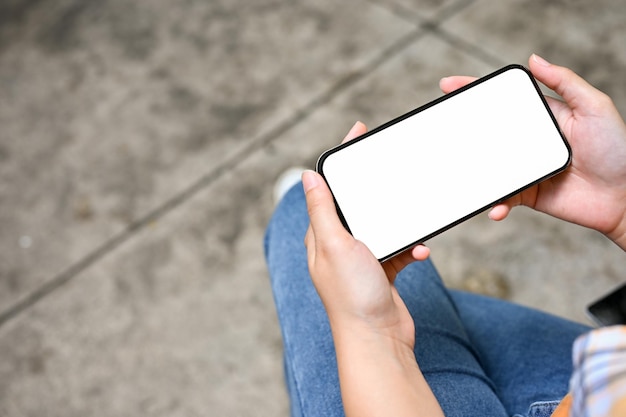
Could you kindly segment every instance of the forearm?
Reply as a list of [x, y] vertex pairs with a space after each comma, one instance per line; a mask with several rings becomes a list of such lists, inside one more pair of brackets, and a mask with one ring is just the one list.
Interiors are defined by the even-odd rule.
[[411, 347], [397, 341], [387, 335], [383, 335], [358, 328], [353, 327], [341, 329], [333, 328], [342, 397], [346, 415], [363, 417], [372, 416], [426, 416], [430, 417], [443, 416], [443, 412], [420, 370]]

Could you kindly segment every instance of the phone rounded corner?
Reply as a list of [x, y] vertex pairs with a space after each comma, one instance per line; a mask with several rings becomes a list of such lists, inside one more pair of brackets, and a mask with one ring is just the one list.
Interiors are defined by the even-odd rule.
[[521, 64], [517, 63], [513, 63], [506, 65], [497, 70], [490, 74], [482, 78], [486, 78], [492, 76], [496, 76], [506, 72], [514, 70], [518, 71], [522, 71], [524, 73], [528, 76], [534, 79], [534, 78], [530, 70], [525, 66]]
[[567, 150], [567, 156], [563, 169], [565, 169], [569, 167], [572, 163], [573, 157], [573, 151], [571, 147], [567, 141], [565, 141], [566, 146]]
[[573, 151], [571, 146], [563, 134], [562, 134], [559, 129], [559, 133], [561, 133], [561, 136], [563, 140], [563, 143], [566, 149], [566, 157], [564, 162], [560, 170], [560, 171], [564, 171], [565, 170], [571, 165], [573, 158]]
[[327, 160], [330, 157], [338, 151], [346, 147], [350, 142], [346, 142], [333, 147], [322, 152], [318, 158], [316, 163], [315, 168], [318, 173], [324, 177], [324, 165]]
[[511, 64], [508, 66], [512, 69], [516, 69], [521, 70], [528, 75], [532, 77], [532, 73], [528, 67], [524, 65], [516, 63], [512, 64]]
[[316, 172], [318, 173], [324, 177], [323, 167], [326, 160], [331, 153], [332, 150], [326, 150], [319, 156], [316, 162], [315, 167]]
[[537, 83], [536, 79], [529, 68], [527, 66], [517, 63], [513, 63], [501, 68], [500, 72], [503, 73], [509, 71], [516, 71], [520, 73], [521, 76], [522, 72], [528, 80], [534, 85], [537, 92], [541, 94], [541, 91], [539, 86]]
[[585, 309], [585, 314], [589, 322], [596, 328], [598, 328], [605, 327], [605, 323], [602, 322], [595, 314], [592, 310], [592, 305], [587, 305]]

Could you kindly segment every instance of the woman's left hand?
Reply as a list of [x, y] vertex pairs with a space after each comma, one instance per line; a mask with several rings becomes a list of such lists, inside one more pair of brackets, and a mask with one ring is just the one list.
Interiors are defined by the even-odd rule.
[[[363, 243], [355, 239], [343, 226], [337, 214], [332, 195], [322, 177], [313, 171], [306, 171], [302, 177], [310, 219], [310, 225], [305, 238], [305, 244], [307, 248], [309, 268], [315, 286], [325, 306], [332, 326], [349, 327], [356, 326], [365, 330], [370, 330], [390, 336], [412, 348], [414, 344], [414, 324], [410, 315], [393, 284], [397, 273], [414, 260], [424, 260], [429, 256], [429, 249], [420, 245], [381, 264]], [[354, 138], [366, 132], [366, 127], [358, 121], [345, 138], [344, 142]]]
[[[313, 171], [305, 171], [302, 176], [310, 220], [310, 225], [305, 238], [310, 275], [327, 311], [334, 340], [342, 398], [346, 416], [378, 416], [382, 415], [443, 417], [443, 412], [421, 372], [414, 356], [415, 334], [413, 319], [394, 285], [396, 274], [412, 261], [427, 259], [429, 252], [424, 246], [418, 246], [381, 264], [363, 243], [355, 239], [343, 226], [338, 216], [332, 195], [323, 178]], [[357, 123], [351, 130], [345, 140], [349, 140], [365, 132], [367, 128], [361, 123]]]

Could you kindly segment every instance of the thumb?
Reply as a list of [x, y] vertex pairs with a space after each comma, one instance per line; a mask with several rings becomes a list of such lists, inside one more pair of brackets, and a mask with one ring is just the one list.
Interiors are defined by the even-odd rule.
[[574, 72], [568, 68], [556, 65], [550, 63], [540, 56], [533, 54], [529, 60], [529, 66], [532, 73], [537, 80], [541, 82], [561, 96], [567, 104], [573, 111], [584, 112], [588, 110], [593, 111], [599, 100], [604, 94], [592, 86]]
[[345, 230], [338, 217], [336, 209], [332, 195], [324, 179], [317, 173], [313, 171], [308, 170], [303, 172], [302, 179], [311, 226], [316, 240], [327, 238]]

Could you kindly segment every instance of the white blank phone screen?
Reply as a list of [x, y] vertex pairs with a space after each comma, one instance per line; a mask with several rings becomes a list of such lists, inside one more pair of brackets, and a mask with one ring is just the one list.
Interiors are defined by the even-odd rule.
[[513, 67], [466, 90], [338, 150], [327, 151], [320, 159], [318, 167], [328, 183], [346, 223], [354, 237], [364, 242], [377, 258], [381, 260], [411, 246], [515, 193], [528, 185], [564, 169], [569, 160], [569, 150], [529, 75], [520, 67]]

